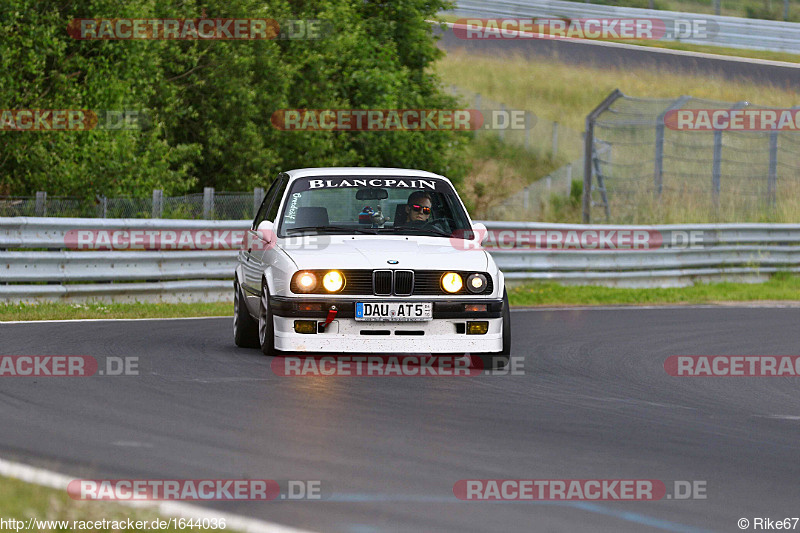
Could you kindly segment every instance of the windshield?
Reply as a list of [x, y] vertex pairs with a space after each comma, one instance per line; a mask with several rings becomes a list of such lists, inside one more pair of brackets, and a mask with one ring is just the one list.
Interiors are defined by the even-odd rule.
[[312, 233], [423, 235], [430, 236], [468, 238], [471, 227], [465, 210], [449, 183], [441, 179], [400, 176], [337, 176], [333, 177], [315, 176], [294, 181], [286, 201], [278, 229], [278, 236], [282, 237]]

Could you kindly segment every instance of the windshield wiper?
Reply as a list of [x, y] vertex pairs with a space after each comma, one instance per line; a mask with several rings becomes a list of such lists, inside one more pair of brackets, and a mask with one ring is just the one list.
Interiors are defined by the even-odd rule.
[[319, 226], [314, 226], [285, 229], [286, 233], [291, 233], [307, 231], [330, 232], [342, 232], [349, 233], [353, 232], [355, 233], [375, 235], [375, 232], [364, 228], [357, 228], [332, 225], [323, 225]]
[[452, 233], [448, 233], [433, 227], [423, 228], [425, 227], [405, 226], [398, 226], [391, 228], [386, 228], [390, 231], [396, 232], [398, 230], [417, 232], [425, 232], [445, 237], [452, 237]]

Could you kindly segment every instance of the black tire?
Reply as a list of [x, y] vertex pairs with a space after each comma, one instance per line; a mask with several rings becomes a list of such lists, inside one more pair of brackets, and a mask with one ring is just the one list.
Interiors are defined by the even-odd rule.
[[234, 339], [235, 343], [238, 347], [249, 348], [260, 348], [258, 334], [258, 324], [250, 315], [246, 304], [245, 297], [239, 284], [238, 280], [235, 280], [234, 287], [234, 317], [233, 321]]
[[274, 342], [274, 325], [273, 316], [269, 307], [268, 298], [269, 300], [269, 292], [265, 282], [263, 283], [261, 292], [259, 308], [258, 336], [260, 348], [265, 355], [270, 356], [276, 356], [280, 353], [275, 349]]
[[480, 359], [485, 370], [495, 370], [505, 368], [510, 363], [511, 346], [510, 308], [506, 289], [504, 287], [503, 298], [503, 307], [502, 316], [503, 320], [502, 335], [503, 342], [502, 347], [502, 351], [476, 354]]

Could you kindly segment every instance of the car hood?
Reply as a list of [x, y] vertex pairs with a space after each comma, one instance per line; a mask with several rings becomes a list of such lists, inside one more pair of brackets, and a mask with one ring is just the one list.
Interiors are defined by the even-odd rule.
[[[308, 236], [298, 239], [286, 239], [281, 247], [295, 263], [299, 269], [324, 269], [328, 268], [349, 269], [374, 269], [389, 268], [423, 270], [463, 270], [486, 271], [488, 264], [487, 254], [482, 248], [465, 250], [458, 246], [464, 241], [453, 239], [455, 246], [451, 243], [451, 239], [437, 237], [401, 236]], [[392, 265], [387, 261], [398, 261]]]

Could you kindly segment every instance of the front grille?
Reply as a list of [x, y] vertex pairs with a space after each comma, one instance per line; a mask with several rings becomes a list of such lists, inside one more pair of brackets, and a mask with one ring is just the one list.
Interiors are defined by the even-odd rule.
[[392, 294], [392, 270], [376, 270], [373, 274], [373, 290], [375, 295], [382, 296], [388, 296]]
[[[341, 271], [345, 278], [345, 287], [334, 295], [359, 296], [373, 295], [382, 296], [437, 296], [448, 295], [441, 289], [440, 280], [445, 271], [437, 270], [387, 270], [346, 269]], [[328, 294], [321, 285], [322, 276], [328, 270], [313, 270], [318, 276], [318, 285], [310, 294]], [[487, 278], [487, 288], [480, 294], [490, 294], [493, 290], [493, 281], [487, 272], [482, 272]], [[293, 280], [289, 289], [296, 294], [301, 294]], [[462, 271], [454, 271], [459, 273], [466, 283], [467, 276], [472, 272]], [[456, 295], [470, 294], [464, 286]]]
[[394, 294], [398, 296], [409, 296], [413, 293], [414, 277], [414, 272], [409, 270], [395, 270]]

